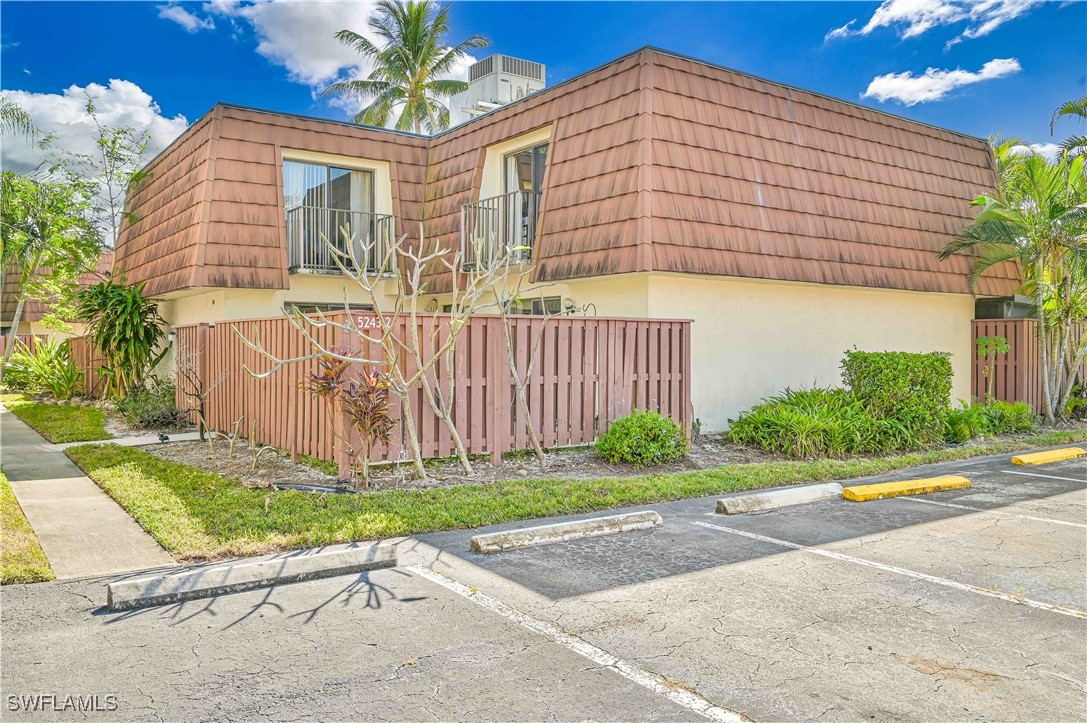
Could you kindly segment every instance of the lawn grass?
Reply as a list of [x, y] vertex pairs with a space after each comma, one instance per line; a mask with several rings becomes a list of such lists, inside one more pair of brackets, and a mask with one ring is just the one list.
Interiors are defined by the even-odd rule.
[[31, 583], [52, 580], [54, 576], [43, 551], [15, 496], [5, 475], [0, 471], [0, 585]]
[[156, 457], [139, 449], [105, 445], [83, 445], [68, 449], [68, 456], [139, 522], [167, 550], [183, 561], [252, 554], [493, 524], [791, 484], [835, 480], [877, 475], [918, 465], [1087, 440], [1087, 431], [1049, 433], [1015, 441], [867, 459], [745, 464], [684, 473], [584, 480], [525, 480], [414, 491], [386, 491], [365, 495], [343, 494], [318, 495], [291, 490], [276, 492], [245, 486], [235, 480]]
[[65, 405], [43, 404], [31, 401], [25, 394], [5, 394], [0, 396], [0, 402], [18, 418], [36, 430], [50, 442], [57, 443], [104, 440], [113, 437], [103, 428], [106, 417], [105, 411], [91, 407]]

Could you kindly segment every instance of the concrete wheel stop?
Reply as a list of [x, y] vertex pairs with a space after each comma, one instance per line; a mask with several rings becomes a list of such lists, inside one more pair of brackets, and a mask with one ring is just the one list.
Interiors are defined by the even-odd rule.
[[624, 532], [650, 529], [664, 524], [661, 517], [656, 511], [642, 511], [532, 527], [478, 535], [471, 538], [470, 545], [473, 552], [487, 554], [514, 549]]
[[765, 511], [832, 498], [841, 497], [843, 489], [837, 482], [824, 484], [799, 486], [752, 493], [746, 493], [718, 499], [716, 509], [717, 514], [731, 515]]
[[175, 603], [262, 588], [391, 567], [397, 564], [394, 546], [390, 543], [374, 542], [332, 546], [279, 554], [255, 560], [242, 560], [230, 563], [196, 568], [138, 579], [120, 581], [107, 585], [107, 609], [118, 611]]

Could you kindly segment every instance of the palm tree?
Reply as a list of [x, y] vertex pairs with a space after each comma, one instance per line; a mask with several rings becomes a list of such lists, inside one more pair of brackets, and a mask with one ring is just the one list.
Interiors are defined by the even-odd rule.
[[1025, 281], [1020, 291], [1036, 298], [1043, 383], [1044, 415], [1050, 425], [1062, 417], [1087, 352], [1087, 334], [1078, 342], [1073, 340], [1075, 328], [1087, 319], [1087, 157], [1071, 158], [1065, 155], [1052, 164], [1039, 154], [1023, 154], [1011, 144], [1000, 144], [995, 148], [1001, 178], [993, 196], [981, 195], [972, 203], [983, 208], [971, 225], [939, 254], [942, 260], [962, 251], [974, 255], [974, 265], [968, 278], [972, 288], [984, 272], [1004, 262], [1019, 262]]
[[[1051, 119], [1050, 131], [1052, 136], [1057, 121], [1061, 118], [1077, 118], [1083, 121], [1087, 121], [1087, 94], [1078, 99], [1069, 101], [1061, 105], [1054, 113]], [[1072, 135], [1061, 144], [1061, 151], [1073, 157], [1087, 153], [1087, 135]]]
[[53, 306], [72, 290], [79, 275], [93, 268], [98, 257], [100, 232], [88, 218], [86, 192], [78, 186], [36, 180], [10, 172], [3, 172], [0, 176], [0, 269], [16, 275], [15, 305], [6, 347], [0, 365], [0, 381], [10, 359], [25, 303], [30, 298], [41, 300], [51, 296]]
[[336, 82], [323, 90], [323, 95], [357, 96], [371, 103], [353, 118], [356, 123], [387, 127], [397, 109], [401, 109], [395, 124], [395, 129], [433, 133], [449, 126], [449, 110], [441, 101], [465, 90], [468, 83], [441, 77], [448, 75], [457, 63], [468, 55], [468, 51], [489, 45], [490, 40], [477, 34], [452, 47], [443, 42], [448, 29], [448, 5], [440, 9], [434, 0], [401, 3], [394, 0], [379, 0], [377, 10], [369, 21], [369, 27], [383, 41], [380, 48], [361, 34], [345, 29], [336, 34], [340, 42], [353, 48], [375, 66], [367, 79]]
[[7, 98], [0, 97], [0, 133], [18, 133], [31, 138], [37, 133], [31, 118], [19, 104]]

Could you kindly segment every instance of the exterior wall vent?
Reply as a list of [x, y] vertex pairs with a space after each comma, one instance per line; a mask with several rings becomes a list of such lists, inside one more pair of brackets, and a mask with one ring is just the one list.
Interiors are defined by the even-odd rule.
[[486, 60], [490, 61], [495, 57], [501, 58], [503, 71], [507, 73], [513, 74], [536, 80], [543, 81], [544, 67], [542, 64], [507, 56], [492, 56]]
[[495, 57], [501, 56], [490, 56], [476, 63], [470, 67], [470, 81], [476, 81], [484, 76], [493, 72], [494, 61]]

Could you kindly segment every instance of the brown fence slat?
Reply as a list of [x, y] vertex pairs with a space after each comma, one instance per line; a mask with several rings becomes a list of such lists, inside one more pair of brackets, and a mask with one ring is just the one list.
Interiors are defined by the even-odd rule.
[[[514, 357], [521, 375], [525, 375], [534, 343], [540, 343], [528, 388], [535, 429], [545, 447], [589, 443], [617, 417], [628, 413], [633, 406], [657, 408], [690, 429], [690, 321], [567, 317], [545, 323], [539, 316], [513, 318]], [[299, 388], [316, 361], [285, 365], [265, 379], [257, 379], [241, 370], [245, 364], [255, 372], [269, 371], [272, 363], [245, 345], [233, 327], [251, 338], [257, 333], [266, 350], [280, 358], [296, 358], [313, 352], [310, 344], [285, 317], [177, 327], [173, 343], [195, 354], [197, 371], [205, 384], [211, 384], [225, 371], [229, 375], [208, 395], [206, 415], [209, 427], [229, 434], [237, 418], [244, 417], [241, 432], [248, 437], [251, 423], [256, 422], [256, 441], [286, 450], [295, 458], [303, 454], [331, 461], [344, 461], [334, 442], [336, 432], [322, 401]], [[497, 462], [503, 452], [528, 447], [526, 420], [515, 402], [515, 389], [500, 318], [491, 314], [473, 317], [461, 337], [455, 361], [453, 416], [469, 453], [490, 454]], [[427, 456], [452, 454], [452, 438], [442, 421], [431, 411], [418, 384], [403, 401], [413, 409], [422, 453]], [[435, 346], [448, 331], [448, 315], [420, 315], [413, 329], [409, 318], [398, 319], [397, 334], [416, 334], [427, 344], [436, 329]], [[387, 460], [405, 459], [403, 434], [394, 432], [393, 441], [376, 455]], [[309, 330], [313, 336], [329, 346], [348, 341], [337, 327]], [[379, 359], [378, 348], [355, 339], [352, 352], [368, 359]], [[73, 339], [73, 356], [86, 359], [90, 345]], [[393, 417], [402, 418], [401, 400], [393, 394], [390, 406]], [[444, 364], [432, 380], [448, 392]], [[406, 375], [414, 371], [414, 362], [405, 356], [400, 362]], [[328, 315], [331, 322], [343, 322], [345, 314]]]
[[[1044, 407], [1044, 398], [1040, 347], [1038, 337], [1038, 323], [1036, 319], [1022, 318], [1014, 319], [976, 320], [972, 321], [972, 339], [974, 343], [971, 385], [973, 398], [984, 399], [986, 394], [985, 361], [977, 352], [976, 341], [983, 337], [1001, 336], [1007, 339], [1010, 348], [1008, 354], [998, 355], [993, 366], [992, 393], [995, 399], [1011, 402], [1027, 402], [1038, 413]], [[1076, 329], [1071, 337], [1074, 342], [1081, 338], [1082, 329]], [[1080, 381], [1087, 379], [1087, 363], [1080, 371]]]

